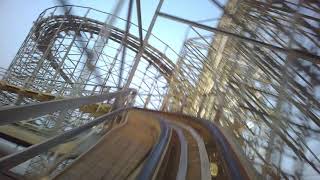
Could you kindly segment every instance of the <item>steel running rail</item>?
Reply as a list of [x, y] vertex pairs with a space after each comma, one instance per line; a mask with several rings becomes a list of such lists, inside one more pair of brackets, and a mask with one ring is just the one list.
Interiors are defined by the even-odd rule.
[[148, 157], [141, 170], [137, 177], [137, 180], [147, 180], [152, 179], [155, 175], [156, 170], [158, 166], [160, 166], [159, 162], [161, 161], [161, 158], [164, 154], [164, 152], [169, 143], [170, 135], [172, 130], [171, 127], [169, 127], [168, 123], [161, 119], [159, 119], [160, 123], [160, 127], [161, 131], [160, 136], [158, 142], [151, 151], [149, 156]]
[[175, 130], [178, 136], [180, 146], [180, 150], [179, 165], [177, 173], [176, 180], [185, 180], [187, 176], [187, 174], [188, 166], [187, 168], [188, 162], [188, 143], [184, 134], [183, 133], [182, 129], [178, 126], [174, 124], [171, 123], [172, 128]]
[[189, 133], [196, 142], [198, 150], [199, 150], [199, 158], [201, 166], [201, 179], [210, 179], [211, 175], [210, 174], [210, 166], [208, 157], [204, 142], [202, 138], [199, 134], [198, 132], [197, 132], [192, 128], [191, 127], [179, 122], [173, 122], [171, 123], [179, 127], [180, 127]]
[[[188, 125], [192, 127], [201, 125], [200, 126], [209, 132], [211, 141], [212, 140], [214, 144], [217, 144], [218, 148], [219, 156], [225, 161], [226, 167], [228, 170], [228, 174], [231, 179], [237, 179], [241, 180], [250, 179], [260, 179], [254, 171], [251, 171], [250, 167], [245, 167], [247, 162], [240, 158], [238, 153], [232, 148], [234, 148], [226, 137], [225, 133], [215, 124], [210, 121], [204, 119], [198, 118], [183, 114], [179, 113], [157, 112], [159, 111], [139, 109], [145, 111], [151, 112], [164, 117], [169, 116], [178, 117], [184, 119], [183, 123]], [[166, 118], [169, 120], [172, 118]], [[200, 133], [202, 132], [197, 132]]]
[[222, 131], [215, 125], [209, 121], [208, 120], [198, 119], [197, 117], [197, 122], [207, 129], [210, 133], [219, 146], [219, 150], [221, 154], [227, 165], [230, 176], [232, 179], [236, 179], [241, 180], [250, 179], [248, 174], [247, 174], [245, 169], [238, 158], [235, 153]]

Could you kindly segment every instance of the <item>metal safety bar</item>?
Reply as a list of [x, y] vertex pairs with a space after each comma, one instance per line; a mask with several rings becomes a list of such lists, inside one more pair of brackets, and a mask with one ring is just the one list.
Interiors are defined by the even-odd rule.
[[30, 104], [18, 106], [12, 106], [0, 108], [0, 125], [4, 125], [24, 120], [31, 118], [37, 117], [61, 110], [76, 108], [87, 104], [91, 104], [114, 98], [127, 96], [131, 93], [136, 93], [134, 89], [126, 89], [128, 90], [123, 90], [112, 93], [102, 94], [100, 95], [90, 96], [71, 98], [62, 99], [36, 103], [34, 104]]
[[41, 143], [33, 145], [23, 150], [13, 154], [11, 154], [0, 159], [0, 169], [3, 170], [9, 170], [14, 167], [50, 149], [68, 140], [97, 125], [108, 120], [112, 120], [115, 116], [119, 115], [119, 114], [128, 110], [128, 108], [121, 108], [101, 116], [83, 125], [56, 136], [53, 137]]

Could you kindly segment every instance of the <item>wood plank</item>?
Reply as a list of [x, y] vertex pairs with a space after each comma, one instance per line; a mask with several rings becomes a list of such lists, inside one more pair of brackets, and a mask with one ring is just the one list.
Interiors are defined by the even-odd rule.
[[54, 179], [122, 179], [129, 176], [139, 164], [146, 156], [156, 141], [160, 132], [160, 128], [158, 122], [142, 113], [134, 111], [128, 112], [128, 119], [126, 124], [118, 129], [112, 130], [104, 136], [102, 138], [96, 145], [78, 159], [61, 173], [57, 175]]

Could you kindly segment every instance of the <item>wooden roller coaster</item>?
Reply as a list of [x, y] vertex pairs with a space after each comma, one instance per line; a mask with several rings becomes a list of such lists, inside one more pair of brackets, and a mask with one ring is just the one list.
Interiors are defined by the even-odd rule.
[[[118, 17], [125, 0], [117, 0], [112, 15], [89, 7], [66, 5], [65, 0], [59, 0], [60, 5], [45, 10], [40, 14], [8, 69], [0, 73], [0, 180], [33, 179], [86, 179], [191, 180], [228, 179], [240, 180], [255, 179], [306, 179], [319, 178], [320, 170], [319, 146], [320, 124], [320, 66], [319, 37], [320, 7], [318, 1], [301, 1], [229, 0], [223, 5], [219, 0], [209, 0], [222, 14], [216, 27], [208, 26], [209, 20], [196, 22], [169, 14], [161, 10], [164, 0], [159, 0], [147, 30], [143, 30], [140, 0], [128, 0], [127, 19]], [[185, 24], [187, 30], [180, 54], [152, 34], [158, 18]], [[133, 4], [136, 5], [136, 18], [138, 25], [132, 23]], [[172, 40], [174, 35], [168, 33]]]

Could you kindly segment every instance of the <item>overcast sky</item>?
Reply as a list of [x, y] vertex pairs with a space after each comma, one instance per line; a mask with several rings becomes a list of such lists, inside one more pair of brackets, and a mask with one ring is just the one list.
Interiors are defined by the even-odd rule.
[[[0, 67], [7, 68], [17, 52], [32, 26], [33, 21], [35, 21], [40, 13], [46, 8], [54, 6], [58, 4], [56, 0], [0, 0], [0, 39], [1, 37], [0, 46]], [[209, 0], [165, 0], [161, 10], [163, 12], [169, 13], [177, 16], [190, 19], [196, 21], [212, 18], [220, 17], [221, 13]], [[184, 37], [184, 33], [187, 26], [163, 18], [159, 18], [152, 33], [179, 52]], [[97, 9], [107, 12], [111, 12], [116, 0], [72, 0], [67, 3], [91, 7]], [[149, 25], [153, 14], [159, 0], [141, 0], [143, 26], [146, 30]], [[126, 18], [126, 13], [127, 5], [123, 5], [123, 10], [120, 16]], [[135, 13], [135, 5], [134, 8], [133, 23], [137, 24]], [[210, 25], [214, 26], [216, 22], [210, 22]]]

